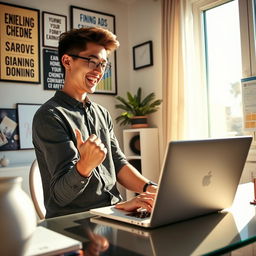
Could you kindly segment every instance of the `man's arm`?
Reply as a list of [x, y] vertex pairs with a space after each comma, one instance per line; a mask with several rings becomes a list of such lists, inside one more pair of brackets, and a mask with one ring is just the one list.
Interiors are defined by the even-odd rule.
[[121, 209], [128, 211], [133, 211], [138, 209], [139, 208], [143, 208], [150, 212], [151, 212], [154, 203], [155, 195], [157, 190], [157, 186], [153, 185], [146, 186], [148, 187], [144, 193], [143, 191], [145, 184], [147, 184], [149, 180], [147, 179], [138, 172], [132, 165], [129, 164], [122, 167], [117, 176], [117, 178], [120, 184], [121, 184], [128, 189], [133, 191], [136, 192], [140, 193], [139, 195], [135, 197], [128, 201], [119, 203], [115, 206], [116, 208]]
[[[149, 180], [139, 173], [138, 170], [131, 165], [129, 164], [125, 165], [124, 165], [118, 173], [117, 175], [117, 179], [120, 184], [121, 184], [126, 188], [130, 190], [138, 193], [142, 193], [144, 188], [145, 184], [149, 182]], [[156, 193], [157, 186], [149, 185], [147, 188], [147, 192]]]
[[[149, 180], [140, 174], [138, 170], [128, 163], [123, 153], [119, 147], [119, 144], [114, 133], [112, 120], [109, 113], [106, 111], [106, 119], [108, 124], [107, 126], [110, 134], [111, 140], [111, 151], [116, 170], [120, 170], [117, 173], [117, 178], [118, 182], [128, 189], [141, 194], [128, 201], [116, 204], [116, 208], [123, 209], [129, 211], [131, 211], [142, 207], [151, 212], [157, 187], [152, 185], [145, 186]], [[147, 192], [143, 193], [143, 190], [144, 186]]]
[[46, 185], [48, 197], [47, 200], [51, 198], [60, 206], [64, 207], [77, 198], [84, 190], [89, 183], [91, 177], [81, 176], [75, 165], [79, 159], [78, 151], [74, 142], [76, 138], [73, 130], [69, 129], [64, 120], [60, 118], [57, 111], [52, 111], [47, 108], [46, 109], [42, 109], [34, 115], [33, 126], [33, 141], [38, 161], [41, 165], [39, 170], [44, 173], [44, 177], [43, 181]]

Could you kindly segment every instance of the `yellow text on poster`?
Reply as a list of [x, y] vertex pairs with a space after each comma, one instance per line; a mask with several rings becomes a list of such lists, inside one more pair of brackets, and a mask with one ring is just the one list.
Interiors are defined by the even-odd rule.
[[0, 55], [1, 62], [0, 71], [0, 79], [5, 80], [25, 82], [39, 83], [39, 43], [38, 26], [39, 14], [36, 10], [13, 6], [0, 3]]

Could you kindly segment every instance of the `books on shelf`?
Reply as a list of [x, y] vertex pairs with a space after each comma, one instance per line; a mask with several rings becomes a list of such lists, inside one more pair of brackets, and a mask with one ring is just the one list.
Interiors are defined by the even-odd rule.
[[35, 231], [29, 243], [29, 246], [25, 254], [25, 256], [47, 256], [64, 254], [71, 252], [79, 252], [80, 249], [82, 249], [82, 242], [79, 241], [46, 228], [41, 226], [38, 226]]

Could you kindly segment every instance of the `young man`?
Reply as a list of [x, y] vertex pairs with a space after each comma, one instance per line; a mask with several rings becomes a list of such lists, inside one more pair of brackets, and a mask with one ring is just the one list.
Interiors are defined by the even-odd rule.
[[[116, 138], [114, 134], [112, 120], [107, 110], [101, 106], [89, 100], [88, 94], [94, 93], [97, 85], [100, 81], [109, 65], [107, 56], [119, 46], [116, 36], [110, 32], [101, 28], [83, 28], [72, 30], [61, 35], [59, 42], [59, 59], [64, 70], [65, 74], [64, 88], [56, 93], [50, 100], [43, 104], [34, 116], [33, 125], [33, 141], [43, 183], [46, 212], [46, 218], [84, 211], [98, 207], [116, 204], [117, 208], [132, 210], [142, 207], [151, 210], [156, 190], [156, 186], [152, 184], [145, 178], [132, 166], [128, 162], [120, 149]], [[140, 195], [124, 203], [116, 186], [117, 181], [128, 189], [140, 193]]]

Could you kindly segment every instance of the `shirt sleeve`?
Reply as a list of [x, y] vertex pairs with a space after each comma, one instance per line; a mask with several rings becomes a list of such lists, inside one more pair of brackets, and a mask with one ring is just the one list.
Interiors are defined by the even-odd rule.
[[[75, 144], [76, 142], [76, 138], [72, 127], [59, 117], [57, 113], [52, 110], [41, 110], [36, 113], [33, 122], [33, 141], [37, 154], [38, 161], [44, 161], [43, 166], [46, 166], [45, 172], [49, 171], [50, 179], [50, 191], [51, 195], [58, 205], [63, 206], [67, 205], [83, 192], [89, 182], [90, 178], [84, 177], [80, 175], [76, 168], [76, 163], [79, 158], [79, 154]], [[39, 157], [41, 153], [43, 157]]]
[[118, 141], [114, 133], [114, 128], [112, 119], [108, 111], [107, 112], [107, 119], [108, 127], [110, 135], [111, 143], [111, 150], [115, 168], [117, 174], [120, 171], [123, 166], [128, 164], [128, 162], [124, 154], [120, 148]]

